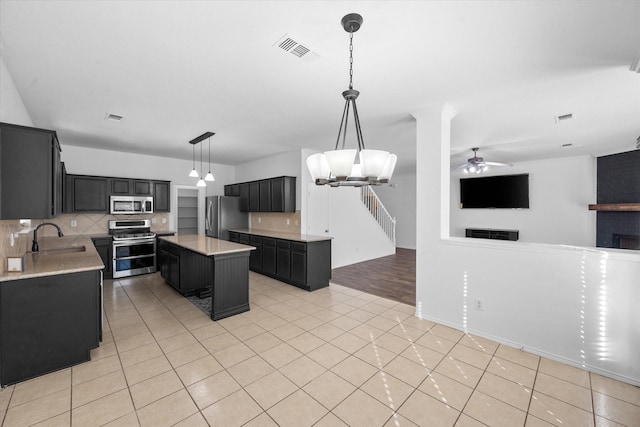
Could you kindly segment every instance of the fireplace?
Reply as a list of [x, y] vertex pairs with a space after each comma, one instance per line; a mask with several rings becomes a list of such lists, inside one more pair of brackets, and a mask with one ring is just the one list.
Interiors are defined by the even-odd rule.
[[625, 249], [640, 250], [640, 236], [636, 235], [630, 235], [618, 234], [614, 233], [612, 237], [613, 248]]

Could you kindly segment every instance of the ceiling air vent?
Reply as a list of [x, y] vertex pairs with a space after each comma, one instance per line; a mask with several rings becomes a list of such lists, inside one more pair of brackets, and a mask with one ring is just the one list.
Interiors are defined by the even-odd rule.
[[287, 34], [286, 34], [275, 42], [273, 46], [278, 48], [295, 56], [304, 60], [304, 61], [309, 62], [316, 60], [320, 56], [314, 52], [307, 46], [306, 46]]
[[119, 122], [120, 121], [124, 118], [122, 117], [124, 116], [110, 113], [107, 113], [107, 114], [105, 117], [106, 120], [115, 121]]
[[562, 122], [563, 121], [569, 120], [573, 118], [573, 114], [572, 113], [568, 113], [570, 114], [559, 115], [555, 117], [555, 122], [558, 123]]

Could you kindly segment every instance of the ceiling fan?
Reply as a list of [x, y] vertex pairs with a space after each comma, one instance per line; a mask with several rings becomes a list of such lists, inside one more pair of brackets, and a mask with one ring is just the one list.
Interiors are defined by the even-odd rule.
[[484, 172], [488, 170], [490, 166], [498, 166], [502, 167], [509, 166], [514, 166], [510, 163], [490, 162], [484, 161], [483, 157], [477, 157], [478, 146], [471, 149], [474, 153], [473, 157], [468, 159], [467, 162], [454, 168], [455, 169], [462, 169], [466, 173], [480, 173]]

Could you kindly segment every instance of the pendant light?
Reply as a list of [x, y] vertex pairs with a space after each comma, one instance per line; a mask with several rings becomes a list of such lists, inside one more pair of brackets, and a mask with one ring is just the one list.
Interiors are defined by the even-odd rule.
[[[193, 169], [189, 175], [191, 177], [200, 177], [195, 167], [195, 145], [199, 143], [205, 139], [209, 138], [215, 134], [212, 132], [206, 132], [189, 142], [193, 148]], [[195, 186], [200, 187], [206, 187], [205, 179], [210, 181], [214, 181], [213, 176], [210, 171], [206, 178], [204, 179], [200, 178]], [[200, 147], [200, 172], [201, 174], [203, 169], [202, 164], [202, 144]], [[209, 142], [209, 151], [210, 149], [210, 140]], [[209, 157], [209, 165], [210, 163], [210, 155]], [[210, 180], [209, 175], [211, 175]]]
[[[196, 185], [198, 187], [206, 187], [206, 184], [203, 178], [201, 177], [198, 181]], [[202, 145], [199, 147], [201, 148], [200, 159], [200, 164], [201, 162], [200, 168], [201, 174], [202, 172]]]
[[195, 145], [196, 144], [192, 145], [193, 150], [193, 157], [192, 155], [193, 161], [193, 168], [189, 174], [189, 177], [193, 177], [197, 178], [199, 175], [195, 167]]
[[[211, 172], [211, 168], [210, 151], [210, 137], [208, 138], [209, 146], [209, 154], [208, 156], [209, 170], [207, 174], [204, 179], [206, 181], [212, 182], [216, 180]], [[214, 132], [213, 136], [215, 134]]]
[[[350, 42], [349, 47], [349, 88], [342, 93], [345, 103], [337, 139], [334, 150], [314, 154], [308, 157], [306, 161], [309, 172], [317, 185], [329, 185], [333, 187], [347, 185], [354, 186], [377, 185], [388, 183], [393, 173], [397, 160], [397, 156], [386, 151], [366, 149], [362, 133], [356, 102], [359, 92], [353, 88], [353, 33], [358, 31], [364, 21], [361, 15], [353, 13], [343, 17], [341, 23], [345, 31], [349, 33]], [[357, 149], [345, 149], [346, 137], [350, 110], [353, 111], [357, 144]]]

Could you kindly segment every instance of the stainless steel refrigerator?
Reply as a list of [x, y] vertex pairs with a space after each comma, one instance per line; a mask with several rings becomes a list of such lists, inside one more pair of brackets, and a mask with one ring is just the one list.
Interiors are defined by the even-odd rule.
[[229, 229], [249, 229], [249, 214], [245, 212], [240, 212], [239, 201], [239, 197], [212, 196], [206, 198], [205, 229], [206, 236], [217, 238], [223, 240], [229, 240]]

